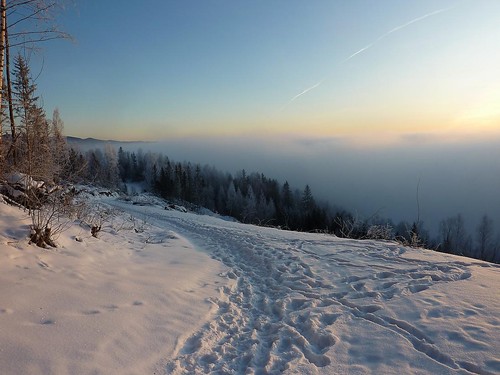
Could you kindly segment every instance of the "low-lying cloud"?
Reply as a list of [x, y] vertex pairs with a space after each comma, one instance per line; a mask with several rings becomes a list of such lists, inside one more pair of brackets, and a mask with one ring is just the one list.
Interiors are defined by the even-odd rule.
[[472, 235], [481, 215], [487, 213], [495, 222], [495, 226], [500, 233], [500, 139], [478, 142], [431, 142], [427, 137], [409, 136], [399, 143], [384, 147], [353, 147], [348, 139], [332, 137], [323, 139], [286, 137], [260, 138], [237, 137], [218, 139], [184, 138], [152, 144], [151, 148], [168, 156], [174, 160], [213, 165], [219, 169], [233, 173], [244, 168], [248, 173], [256, 171], [283, 182], [287, 180], [296, 188], [303, 189], [305, 184], [309, 184], [317, 198], [354, 211], [365, 217], [370, 216], [377, 212], [382, 216], [396, 220], [416, 220], [418, 212], [416, 198], [418, 183], [419, 187], [420, 216], [427, 228], [436, 235], [440, 220], [461, 212]]

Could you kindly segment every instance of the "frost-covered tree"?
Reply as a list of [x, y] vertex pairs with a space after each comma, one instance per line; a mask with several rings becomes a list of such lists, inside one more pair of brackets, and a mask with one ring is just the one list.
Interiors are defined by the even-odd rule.
[[68, 162], [69, 152], [65, 137], [64, 138], [63, 132], [64, 124], [60, 116], [59, 108], [56, 108], [53, 112], [52, 120], [50, 124], [50, 132], [51, 142], [50, 148], [52, 155], [52, 159], [54, 162], [54, 175], [58, 181], [61, 179], [66, 163]]
[[228, 186], [226, 193], [226, 198], [225, 200], [226, 204], [227, 214], [232, 215], [234, 215], [239, 211], [240, 207], [241, 193], [237, 194], [233, 181], [231, 181]]
[[276, 214], [276, 210], [273, 198], [266, 199], [265, 194], [261, 191], [257, 204], [257, 217], [259, 222], [268, 223], [274, 219]]
[[115, 149], [110, 144], [106, 144], [104, 152], [104, 164], [103, 169], [101, 173], [102, 175], [102, 179], [101, 183], [106, 186], [113, 187], [118, 187], [120, 179], [119, 175], [118, 164], [118, 157]]
[[62, 178], [67, 181], [74, 182], [81, 182], [85, 177], [87, 167], [87, 163], [83, 155], [78, 151], [71, 147], [68, 151], [68, 159], [63, 168], [62, 174]]
[[250, 185], [247, 190], [247, 194], [244, 200], [244, 206], [242, 215], [243, 217], [243, 221], [245, 222], [252, 223], [256, 217], [257, 215], [257, 200], [254, 193], [252, 186]]

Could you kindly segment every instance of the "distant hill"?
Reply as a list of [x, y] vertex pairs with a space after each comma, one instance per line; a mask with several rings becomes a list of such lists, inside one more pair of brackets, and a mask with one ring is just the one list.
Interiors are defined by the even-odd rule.
[[105, 140], [98, 139], [92, 138], [86, 138], [84, 139], [76, 137], [71, 136], [67, 136], [66, 139], [69, 145], [73, 147], [77, 148], [82, 151], [98, 148], [104, 148], [106, 144], [110, 144], [116, 148], [122, 147], [122, 148], [130, 150], [136, 150], [142, 147], [149, 147], [156, 142], [138, 141], [127, 141]]

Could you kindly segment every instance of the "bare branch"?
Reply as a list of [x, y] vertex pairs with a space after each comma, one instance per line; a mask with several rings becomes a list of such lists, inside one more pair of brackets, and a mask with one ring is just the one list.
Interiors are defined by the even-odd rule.
[[52, 3], [44, 7], [40, 8], [31, 14], [32, 15], [25, 16], [17, 20], [8, 26], [8, 27], [12, 27], [28, 19], [32, 18], [38, 14], [39, 14], [51, 8], [57, 4], [54, 3]]
[[25, 45], [31, 43], [35, 43], [44, 42], [57, 39], [68, 39], [67, 37], [59, 36], [55, 36], [53, 37], [49, 37], [36, 39], [32, 39], [9, 45], [12, 47], [20, 46], [21, 45]]
[[72, 36], [68, 33], [55, 29], [46, 29], [48, 30], [34, 31], [20, 32], [9, 34], [9, 38], [18, 40], [23, 37], [30, 35], [32, 37], [28, 39], [23, 39], [22, 42], [12, 43], [8, 44], [11, 46], [17, 46], [21, 44], [38, 42], [39, 41], [43, 41], [57, 39], [66, 39], [72, 41], [74, 40]]
[[18, 7], [19, 6], [30, 4], [35, 2], [38, 0], [25, 0], [27, 1], [12, 2], [12, 4], [6, 7], [6, 11], [7, 10]]
[[11, 33], [9, 33], [9, 38], [16, 37], [27, 35], [35, 34], [54, 33], [65, 33], [53, 28], [52, 29], [48, 29], [37, 31], [26, 31]]

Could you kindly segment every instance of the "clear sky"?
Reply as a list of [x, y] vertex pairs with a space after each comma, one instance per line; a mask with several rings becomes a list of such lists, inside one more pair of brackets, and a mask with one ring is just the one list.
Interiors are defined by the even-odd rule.
[[401, 140], [430, 139], [444, 141], [500, 137], [500, 0], [458, 0], [302, 1], [165, 1], [84, 0], [68, 7], [58, 19], [61, 28], [73, 35], [75, 42], [58, 41], [47, 43], [38, 59], [43, 58], [43, 71], [37, 82], [48, 114], [55, 106], [60, 109], [67, 135], [124, 140], [154, 140], [178, 137], [222, 137], [226, 136], [279, 137], [283, 135], [307, 139], [346, 138], [358, 144], [385, 144]]

